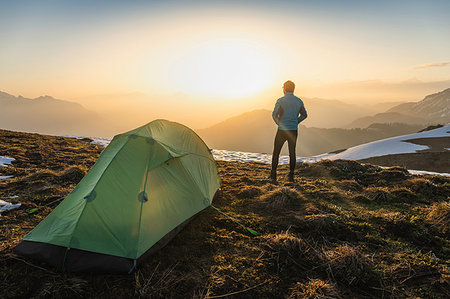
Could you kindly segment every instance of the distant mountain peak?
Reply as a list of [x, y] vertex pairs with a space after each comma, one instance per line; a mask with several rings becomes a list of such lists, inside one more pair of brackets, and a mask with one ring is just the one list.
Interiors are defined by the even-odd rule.
[[355, 127], [364, 128], [368, 126], [372, 123], [389, 123], [400, 122], [408, 124], [415, 124], [428, 125], [440, 123], [450, 123], [450, 87], [439, 92], [425, 96], [423, 99], [417, 102], [410, 102], [402, 103], [387, 110], [386, 112], [367, 117], [360, 118], [352, 122], [349, 127]]
[[12, 99], [16, 98], [16, 97], [12, 95], [2, 91], [0, 91], [0, 98], [7, 99]]
[[35, 98], [28, 98], [21, 96], [16, 96], [0, 91], [0, 128], [14, 130], [66, 135], [83, 135], [88, 133], [101, 135], [93, 132], [105, 131], [105, 126], [100, 125], [101, 121], [97, 114], [86, 109], [78, 103], [54, 98], [50, 96], [46, 95]]
[[40, 96], [34, 99], [35, 100], [57, 100], [53, 97], [48, 95], [43, 95], [45, 96]]

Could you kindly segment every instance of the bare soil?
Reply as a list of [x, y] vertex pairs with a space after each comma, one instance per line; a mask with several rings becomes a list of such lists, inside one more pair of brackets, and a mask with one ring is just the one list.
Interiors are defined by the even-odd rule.
[[428, 149], [422, 150], [418, 152], [449, 152], [446, 149], [450, 148], [450, 137], [435, 137], [433, 138], [421, 138], [406, 140], [403, 142], [407, 142], [419, 145], [424, 145], [429, 147]]
[[422, 151], [417, 153], [401, 154], [395, 154], [375, 157], [359, 160], [359, 162], [364, 163], [369, 163], [382, 166], [399, 166], [404, 167], [408, 169], [421, 170], [446, 173], [450, 173], [450, 151], [438, 152], [432, 152]]

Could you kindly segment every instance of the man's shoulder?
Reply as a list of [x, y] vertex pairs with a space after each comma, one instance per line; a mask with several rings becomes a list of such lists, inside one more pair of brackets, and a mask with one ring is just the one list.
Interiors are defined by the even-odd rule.
[[290, 94], [289, 99], [293, 101], [297, 101], [303, 104], [303, 102], [301, 98], [293, 94]]
[[303, 103], [303, 102], [301, 98], [296, 96], [297, 95], [291, 94], [287, 94], [282, 97], [281, 97], [276, 101], [279, 102], [288, 101], [293, 102], [291, 101], [300, 102], [302, 105]]
[[293, 95], [293, 97], [294, 99], [302, 104], [303, 104], [303, 102], [301, 98], [295, 95]]

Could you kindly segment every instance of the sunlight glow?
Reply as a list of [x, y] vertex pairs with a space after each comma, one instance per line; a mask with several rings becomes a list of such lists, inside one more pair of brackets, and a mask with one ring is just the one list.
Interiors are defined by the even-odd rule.
[[266, 88], [272, 83], [274, 76], [274, 68], [271, 63], [272, 59], [266, 49], [257, 44], [245, 40], [233, 39], [217, 39], [210, 40], [186, 50], [174, 60], [169, 71], [169, 80], [174, 84], [174, 88], [181, 92], [210, 96], [229, 97], [239, 97], [253, 94], [261, 91]]

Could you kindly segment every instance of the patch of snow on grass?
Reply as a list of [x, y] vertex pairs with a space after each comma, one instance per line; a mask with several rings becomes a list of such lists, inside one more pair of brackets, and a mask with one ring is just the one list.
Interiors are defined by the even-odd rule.
[[[108, 138], [98, 137], [87, 137], [93, 140], [92, 143], [104, 146], [105, 147], [110, 143], [112, 139]], [[82, 138], [84, 138], [83, 136]]]
[[16, 195], [12, 195], [14, 196], [7, 196], [2, 198], [9, 199], [14, 199], [20, 197]]
[[12, 164], [10, 163], [16, 159], [8, 157], [2, 156], [0, 156], [0, 167], [4, 167], [9, 164]]
[[5, 179], [13, 178], [13, 176], [0, 176], [0, 180]]
[[[270, 164], [272, 160], [272, 154], [253, 153], [249, 152], [244, 152], [225, 150], [216, 150], [214, 149], [211, 151], [215, 160], [229, 161], [246, 162], [254, 162]], [[299, 162], [312, 163], [318, 161], [315, 157], [308, 158], [301, 157], [297, 157], [296, 161]], [[289, 164], [289, 156], [283, 155], [279, 157], [279, 164]]]
[[408, 169], [409, 173], [416, 175], [436, 175], [441, 176], [450, 177], [450, 173], [441, 173], [428, 171], [416, 170], [409, 170]]
[[[213, 149], [211, 152], [215, 160], [229, 161], [246, 162], [270, 163], [271, 163], [272, 155], [270, 154], [252, 153], [248, 152], [244, 152], [224, 150], [217, 150]], [[289, 163], [289, 156], [280, 156], [280, 164], [285, 164]]]
[[92, 142], [91, 143], [100, 145], [106, 147], [110, 143], [112, 139], [111, 138], [97, 137], [83, 136], [79, 136], [65, 135], [67, 136], [62, 136], [65, 137], [74, 138], [79, 139], [88, 138], [92, 140]]
[[433, 130], [417, 133], [399, 136], [376, 141], [352, 147], [342, 152], [335, 154], [322, 154], [315, 157], [319, 159], [328, 159], [333, 160], [340, 159], [357, 160], [393, 154], [414, 153], [420, 150], [425, 150], [430, 148], [428, 146], [412, 144], [414, 143], [404, 142], [407, 140], [422, 138], [445, 137], [450, 137], [450, 126], [448, 125]]
[[2, 212], [7, 211], [18, 208], [22, 205], [20, 203], [16, 204], [12, 204], [12, 203], [1, 200], [0, 201], [0, 215], [1, 213]]
[[[443, 127], [428, 131], [389, 138], [368, 143], [352, 147], [336, 154], [329, 153], [310, 157], [297, 157], [296, 162], [313, 163], [323, 160], [334, 160], [338, 159], [357, 160], [373, 157], [392, 154], [407, 153], [414, 153], [419, 150], [424, 150], [429, 148], [428, 146], [418, 145], [407, 142], [405, 140], [421, 138], [444, 137], [450, 136], [450, 124]], [[255, 153], [225, 150], [212, 149], [211, 152], [215, 160], [245, 162], [254, 162], [270, 164], [272, 159], [272, 154]], [[80, 139], [85, 138], [90, 138], [95, 143], [106, 147], [110, 143], [112, 139], [97, 137], [71, 136], [66, 136]], [[444, 174], [424, 171], [410, 170], [414, 174], [431, 174], [448, 176], [445, 172]], [[280, 156], [279, 160], [279, 164], [289, 164], [289, 156]]]

